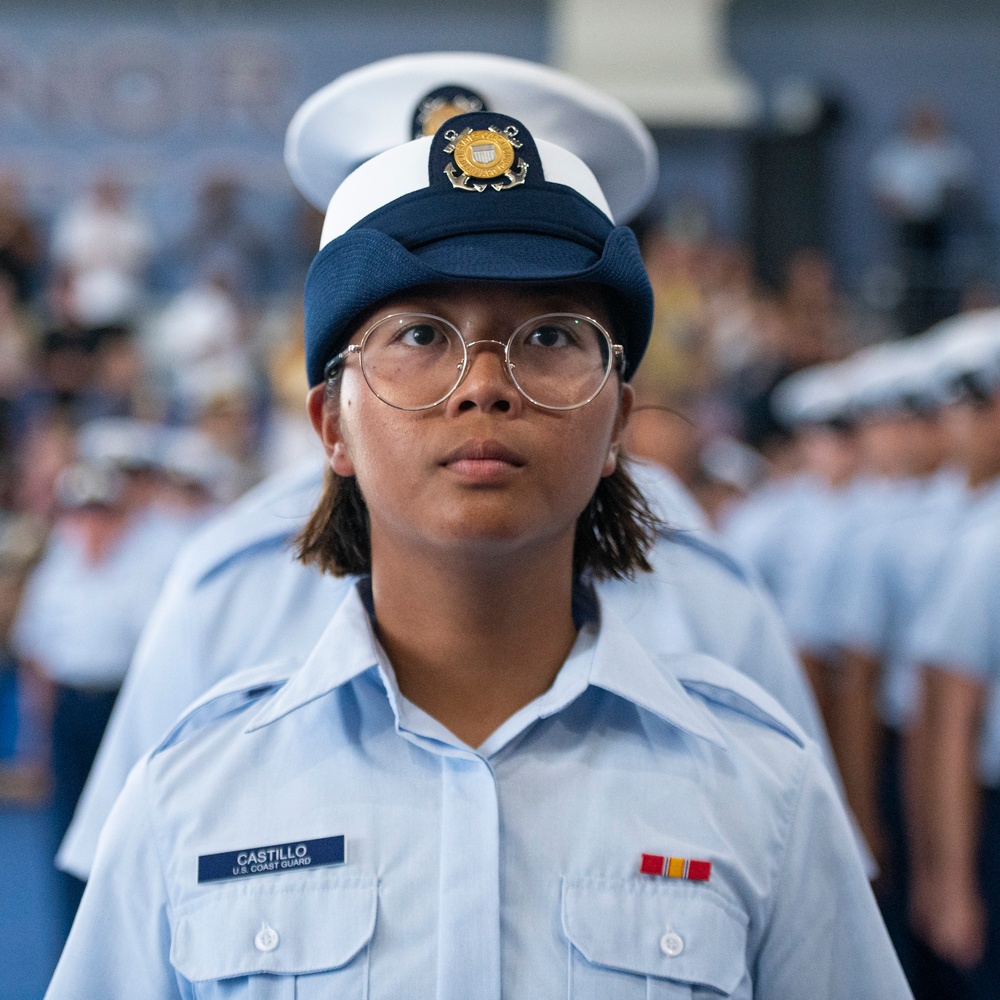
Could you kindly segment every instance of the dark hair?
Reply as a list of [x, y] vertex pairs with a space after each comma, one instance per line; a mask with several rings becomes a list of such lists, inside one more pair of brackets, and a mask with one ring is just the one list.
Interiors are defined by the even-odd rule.
[[[625, 462], [620, 457], [616, 470], [609, 476], [601, 478], [593, 496], [577, 520], [572, 570], [577, 578], [585, 574], [595, 579], [632, 578], [636, 573], [652, 571], [647, 556], [662, 525], [629, 473]], [[296, 554], [301, 561], [333, 575], [371, 573], [370, 523], [366, 504], [355, 477], [339, 477], [328, 468], [321, 500], [297, 539]]]
[[[616, 469], [610, 476], [602, 477], [587, 506], [577, 520], [573, 559], [574, 577], [588, 575], [594, 579], [631, 578], [638, 572], [651, 572], [648, 555], [663, 524], [653, 512], [628, 470], [627, 460], [620, 455]], [[371, 573], [370, 523], [368, 510], [356, 478], [340, 476], [327, 469], [323, 492], [316, 508], [296, 541], [296, 554], [302, 562], [336, 576]], [[325, 406], [336, 396], [336, 378], [327, 383]]]

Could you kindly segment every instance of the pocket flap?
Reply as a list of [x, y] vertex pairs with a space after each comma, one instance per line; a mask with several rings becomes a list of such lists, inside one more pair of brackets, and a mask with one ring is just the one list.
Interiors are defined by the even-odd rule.
[[747, 918], [739, 909], [706, 885], [667, 880], [620, 880], [580, 877], [563, 879], [562, 922], [566, 937], [590, 963], [622, 971], [708, 986], [727, 994], [734, 992], [746, 973]]
[[336, 873], [315, 871], [212, 885], [175, 910], [170, 958], [174, 967], [189, 981], [196, 982], [267, 973], [291, 975], [325, 971], [346, 965], [371, 939], [375, 925], [377, 905], [377, 883], [374, 877], [342, 877]]

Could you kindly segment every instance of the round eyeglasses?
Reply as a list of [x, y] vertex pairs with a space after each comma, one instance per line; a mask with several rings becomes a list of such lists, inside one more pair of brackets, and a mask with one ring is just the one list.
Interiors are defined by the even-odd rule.
[[424, 410], [444, 402], [460, 385], [469, 369], [469, 351], [481, 345], [501, 349], [506, 370], [516, 389], [535, 406], [551, 410], [571, 410], [587, 404], [599, 394], [613, 370], [622, 372], [625, 364], [623, 347], [613, 343], [607, 331], [593, 318], [571, 313], [551, 313], [537, 316], [519, 325], [505, 342], [489, 339], [466, 342], [455, 325], [441, 317], [416, 312], [385, 315], [366, 331], [359, 343], [350, 345], [327, 363], [323, 378], [333, 378], [349, 355], [358, 353], [363, 376], [374, 394], [386, 404], [402, 410]]

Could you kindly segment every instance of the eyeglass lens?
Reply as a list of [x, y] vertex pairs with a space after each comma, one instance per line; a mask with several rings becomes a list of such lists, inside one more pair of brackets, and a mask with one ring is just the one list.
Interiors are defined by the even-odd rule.
[[[459, 331], [441, 318], [425, 315], [411, 314], [386, 317], [369, 331], [362, 345], [361, 365], [366, 379], [376, 395], [391, 405], [407, 410], [432, 406], [446, 398], [461, 381], [466, 353]], [[516, 386], [529, 400], [548, 408], [571, 408], [585, 403], [599, 391], [609, 374], [611, 363], [610, 342], [602, 329], [584, 317], [568, 314], [550, 314], [528, 321], [516, 330], [508, 346], [510, 374]]]

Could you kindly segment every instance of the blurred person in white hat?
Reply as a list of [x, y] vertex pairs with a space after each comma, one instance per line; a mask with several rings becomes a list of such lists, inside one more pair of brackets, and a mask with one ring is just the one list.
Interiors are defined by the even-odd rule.
[[[40, 562], [30, 574], [14, 628], [15, 650], [39, 678], [52, 687], [51, 760], [54, 787], [53, 850], [69, 824], [143, 624], [170, 562], [159, 553], [124, 499], [125, 487], [122, 475], [106, 464], [88, 462], [72, 465], [61, 473], [57, 486], [59, 513]], [[67, 933], [83, 890], [83, 883], [67, 875], [62, 879], [63, 933]]]
[[1000, 990], [1000, 887], [995, 879], [1000, 841], [1000, 723], [997, 679], [1000, 674], [1000, 649], [995, 638], [1000, 587], [997, 571], [1000, 537], [1000, 310], [985, 310], [942, 323], [939, 375], [947, 393], [946, 422], [969, 493], [969, 507], [920, 606], [910, 643], [910, 656], [921, 666], [922, 696], [914, 725], [915, 751], [909, 780], [914, 792], [911, 839], [915, 846], [912, 914], [916, 931], [953, 969], [951, 983], [959, 982], [970, 998], [993, 996]]
[[130, 202], [124, 182], [109, 170], [97, 177], [87, 193], [70, 204], [55, 222], [51, 240], [52, 262], [68, 281], [68, 310], [77, 325], [87, 328], [128, 320], [135, 316], [144, 295], [146, 272], [154, 242], [152, 230], [141, 212]]

